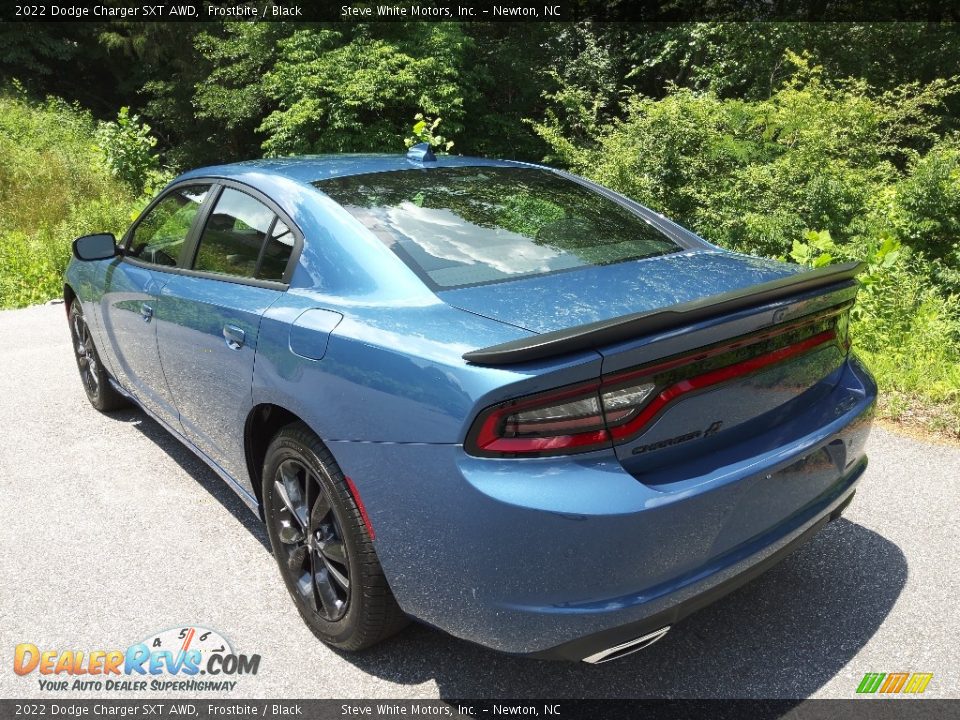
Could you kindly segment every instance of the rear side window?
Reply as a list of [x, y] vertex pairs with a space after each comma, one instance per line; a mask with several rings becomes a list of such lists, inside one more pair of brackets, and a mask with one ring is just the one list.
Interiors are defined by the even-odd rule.
[[208, 218], [199, 242], [193, 269], [241, 277], [281, 281], [293, 247], [293, 236], [289, 229], [266, 205], [246, 194], [232, 188], [224, 188]]
[[278, 281], [282, 279], [294, 246], [294, 237], [292, 232], [284, 222], [278, 219], [265, 246], [259, 270], [256, 277], [262, 279]]
[[177, 267], [182, 248], [193, 223], [210, 189], [210, 185], [191, 185], [178, 188], [167, 194], [140, 220], [135, 229], [126, 252], [128, 256], [145, 262], [168, 267]]
[[314, 183], [370, 229], [433, 288], [444, 289], [503, 281], [589, 266], [610, 264], [675, 252], [681, 249], [673, 240], [628, 208], [578, 183], [547, 170], [515, 167], [463, 167], [397, 171], [332, 178]]

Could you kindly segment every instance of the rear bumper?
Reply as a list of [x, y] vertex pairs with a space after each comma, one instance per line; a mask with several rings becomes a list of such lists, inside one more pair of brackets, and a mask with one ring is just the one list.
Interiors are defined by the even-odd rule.
[[846, 363], [829, 398], [791, 424], [791, 439], [753, 458], [655, 487], [644, 484], [625, 471], [611, 450], [560, 458], [508, 459], [470, 457], [455, 445], [331, 442], [330, 449], [360, 490], [375, 530], [378, 556], [399, 603], [408, 614], [457, 636], [504, 652], [576, 661], [674, 622], [755, 577], [811, 536], [850, 499], [867, 463], [864, 452], [876, 391], [871, 376], [854, 358]]
[[[810, 540], [830, 521], [837, 518], [850, 503], [856, 491], [852, 488], [846, 495], [841, 497], [832, 509], [798, 532], [768, 547], [769, 553], [760, 559], [752, 556], [739, 565], [740, 571], [733, 576], [700, 590], [699, 594], [688, 597], [669, 608], [641, 620], [580, 638], [546, 650], [529, 654], [536, 659], [578, 661], [597, 656], [638, 638], [647, 637], [659, 630], [670, 628], [685, 617], [709, 605], [746, 584], [774, 566], [795, 550]], [[856, 468], [850, 487], [855, 482], [866, 468], [865, 461]], [[612, 660], [631, 651], [627, 647], [622, 654], [613, 652], [600, 661]]]

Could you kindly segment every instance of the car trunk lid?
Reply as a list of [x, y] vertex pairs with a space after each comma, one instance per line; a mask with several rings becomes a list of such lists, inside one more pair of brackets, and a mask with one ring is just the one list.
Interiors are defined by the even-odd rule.
[[677, 253], [610, 265], [585, 267], [514, 280], [437, 292], [439, 297], [454, 307], [538, 333], [558, 331], [642, 312], [651, 311], [790, 276], [802, 271], [800, 267], [772, 261], [729, 253], [698, 251]]

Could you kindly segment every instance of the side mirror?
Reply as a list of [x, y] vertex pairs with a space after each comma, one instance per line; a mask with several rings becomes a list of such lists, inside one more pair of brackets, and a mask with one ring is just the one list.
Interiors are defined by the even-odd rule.
[[102, 233], [83, 236], [73, 241], [72, 247], [74, 256], [80, 261], [94, 261], [112, 258], [117, 255], [116, 237], [111, 233]]

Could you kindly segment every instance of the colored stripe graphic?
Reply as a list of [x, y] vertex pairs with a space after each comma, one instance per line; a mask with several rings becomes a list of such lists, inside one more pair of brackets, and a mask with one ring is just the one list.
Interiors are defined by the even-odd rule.
[[855, 691], [861, 694], [870, 694], [878, 692], [882, 694], [897, 694], [901, 693], [918, 694], [923, 693], [933, 677], [933, 673], [911, 673], [900, 672], [896, 673], [866, 673]]
[[933, 673], [914, 673], [911, 677], [903, 691], [905, 693], [923, 693], [933, 676]]
[[886, 680], [881, 687], [879, 691], [881, 693], [899, 693], [903, 687], [909, 675], [908, 673], [901, 672], [899, 673], [889, 673]]
[[190, 629], [182, 645], [181, 652], [182, 653], [187, 651], [195, 634], [195, 628], [190, 628]]
[[872, 693], [876, 692], [885, 676], [885, 673], [866, 673], [856, 691], [858, 693]]

